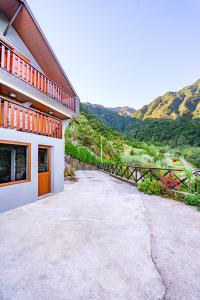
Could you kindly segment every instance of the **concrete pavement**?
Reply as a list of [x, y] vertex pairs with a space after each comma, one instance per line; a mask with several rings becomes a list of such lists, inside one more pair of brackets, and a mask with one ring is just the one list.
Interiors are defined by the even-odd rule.
[[68, 182], [65, 187], [65, 191], [28, 205], [0, 215], [0, 300], [7, 300], [80, 300], [141, 300], [160, 299], [195, 300], [200, 299], [200, 261], [199, 257], [200, 241], [200, 214], [195, 209], [175, 201], [158, 197], [143, 195], [133, 186], [97, 171], [78, 171], [78, 182]]

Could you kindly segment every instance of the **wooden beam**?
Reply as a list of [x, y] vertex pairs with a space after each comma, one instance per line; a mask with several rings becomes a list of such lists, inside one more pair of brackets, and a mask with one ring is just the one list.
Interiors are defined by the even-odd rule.
[[19, 4], [19, 5], [16, 11], [8, 24], [3, 33], [3, 34], [5, 37], [9, 29], [13, 23], [20, 11], [23, 5], [23, 3]]

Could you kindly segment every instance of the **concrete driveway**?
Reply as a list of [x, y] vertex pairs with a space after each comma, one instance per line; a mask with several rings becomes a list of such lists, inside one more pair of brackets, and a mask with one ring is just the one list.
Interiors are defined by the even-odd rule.
[[79, 171], [77, 182], [66, 184], [65, 191], [42, 200], [0, 215], [0, 299], [7, 300], [80, 300], [127, 300], [168, 299], [187, 300], [200, 299], [200, 213], [193, 208], [172, 200], [151, 196], [146, 196], [138, 192], [135, 187], [100, 172], [94, 171]]

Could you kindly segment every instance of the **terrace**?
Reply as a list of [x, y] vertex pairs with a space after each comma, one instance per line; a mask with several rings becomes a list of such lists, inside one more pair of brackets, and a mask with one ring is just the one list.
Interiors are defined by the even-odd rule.
[[134, 186], [97, 171], [78, 171], [77, 181], [65, 183], [65, 191], [0, 215], [0, 287], [0, 296], [1, 300], [12, 299], [74, 299], [107, 299], [111, 300], [122, 299], [199, 299], [200, 292], [199, 279], [200, 262], [199, 257], [200, 229], [200, 215], [196, 210], [180, 202], [155, 196], [141, 194]]

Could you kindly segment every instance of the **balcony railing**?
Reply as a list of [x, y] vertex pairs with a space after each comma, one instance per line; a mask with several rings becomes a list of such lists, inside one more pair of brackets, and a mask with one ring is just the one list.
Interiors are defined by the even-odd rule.
[[9, 100], [10, 101], [0, 98], [0, 127], [12, 129], [23, 132], [25, 132], [62, 139], [62, 121], [39, 111], [28, 108]]
[[47, 76], [40, 72], [29, 63], [24, 60], [9, 48], [0, 41], [0, 67], [6, 70], [10, 73], [14, 75], [32, 86], [38, 90], [54, 99], [69, 108], [76, 113], [78, 111], [78, 107], [76, 107], [76, 99], [64, 90], [58, 85], [53, 81], [47, 77]]

